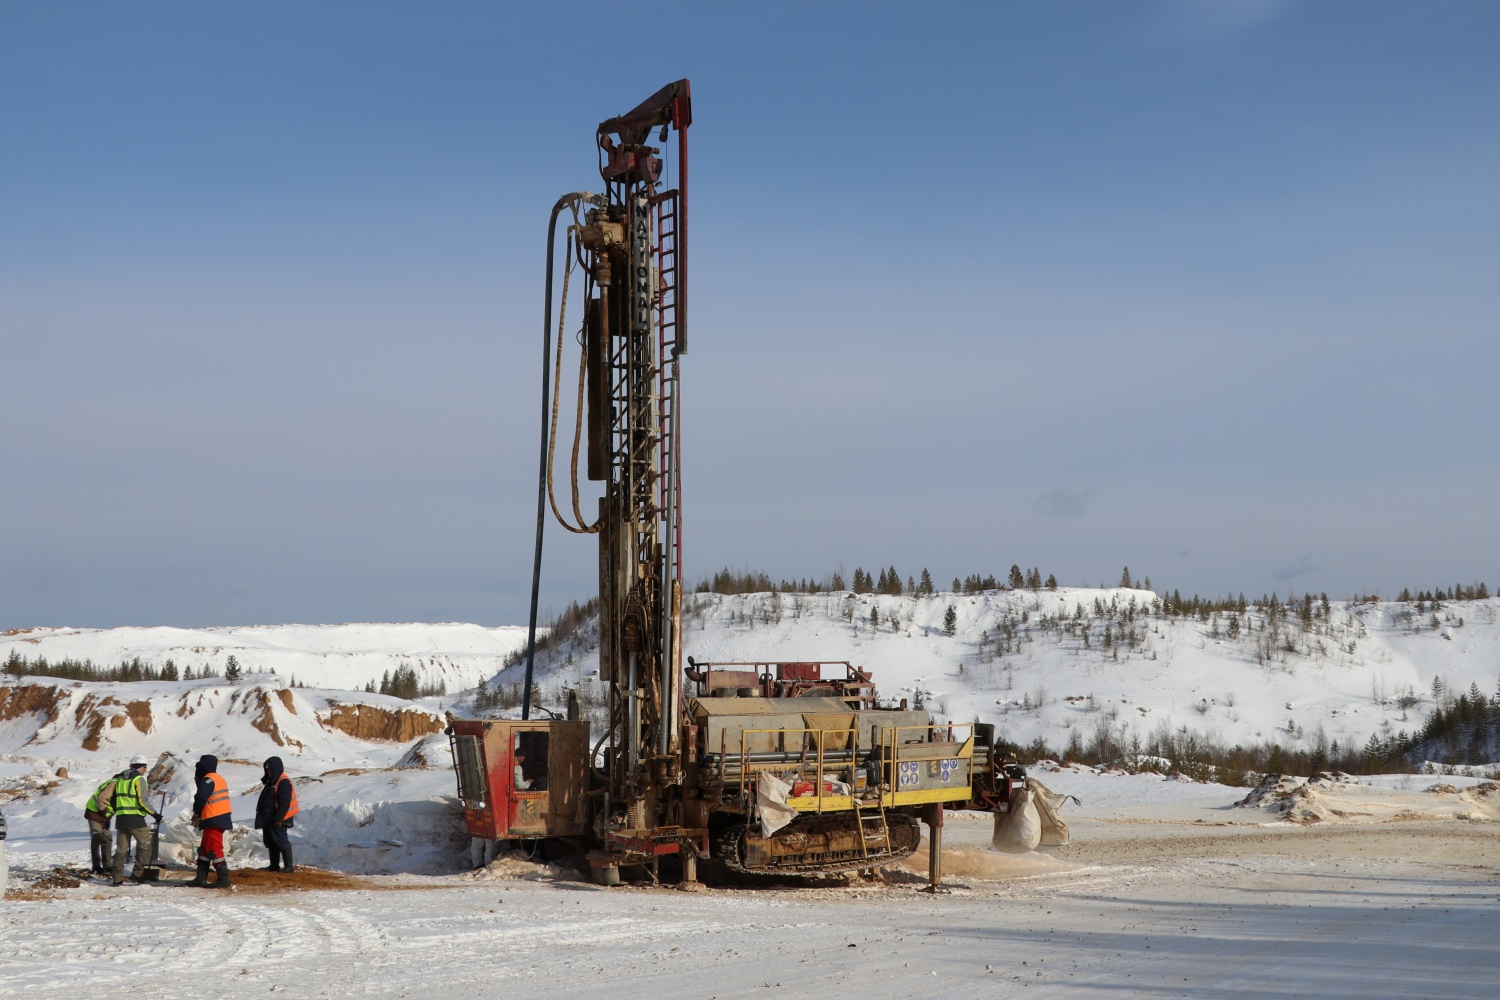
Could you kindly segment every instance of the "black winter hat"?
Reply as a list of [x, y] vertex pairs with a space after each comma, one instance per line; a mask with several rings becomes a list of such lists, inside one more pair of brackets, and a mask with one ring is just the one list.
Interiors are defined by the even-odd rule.
[[216, 773], [218, 761], [217, 756], [210, 754], [203, 754], [199, 759], [195, 767], [195, 776], [201, 778], [211, 773]]

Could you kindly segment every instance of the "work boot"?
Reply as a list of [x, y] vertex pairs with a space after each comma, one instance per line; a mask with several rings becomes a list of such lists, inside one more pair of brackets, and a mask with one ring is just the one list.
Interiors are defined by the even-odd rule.
[[271, 872], [279, 872], [281, 869], [281, 852], [275, 848], [268, 848], [269, 863], [260, 870]]
[[209, 888], [216, 889], [232, 889], [229, 868], [227, 862], [219, 862], [214, 865], [218, 880], [208, 885]]
[[112, 874], [111, 879], [111, 885], [117, 887], [123, 885], [125, 880], [121, 874]]
[[283, 871], [289, 874], [294, 872], [293, 856], [291, 850], [288, 849], [283, 851], [284, 859]]
[[197, 863], [196, 877], [192, 880], [184, 884], [187, 886], [194, 887], [205, 887], [209, 886], [207, 878], [210, 867], [210, 863], [206, 860], [200, 859]]

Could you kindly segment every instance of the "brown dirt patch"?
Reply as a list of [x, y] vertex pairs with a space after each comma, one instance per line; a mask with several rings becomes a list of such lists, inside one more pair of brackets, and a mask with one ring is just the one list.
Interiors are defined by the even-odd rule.
[[126, 705], [126, 715], [141, 734], [148, 734], [153, 724], [151, 707], [149, 701], [132, 701]]
[[299, 866], [294, 873], [270, 872], [260, 869], [231, 870], [231, 878], [235, 890], [254, 894], [269, 893], [315, 891], [395, 891], [424, 888], [424, 886], [391, 884], [376, 877], [352, 875]]
[[88, 877], [81, 872], [68, 868], [54, 868], [51, 872], [25, 880], [25, 885], [19, 885], [8, 890], [4, 895], [4, 899], [9, 900], [42, 901], [56, 899], [55, 892], [62, 889], [74, 889], [80, 887], [83, 878]]
[[393, 710], [369, 704], [349, 704], [329, 702], [330, 710], [326, 716], [320, 716], [319, 721], [324, 727], [338, 730], [359, 739], [404, 742], [441, 731], [445, 725], [440, 718], [423, 710], [413, 709]]
[[62, 702], [69, 695], [65, 689], [55, 686], [26, 684], [13, 687], [0, 688], [0, 721], [9, 721], [25, 715], [43, 712], [47, 713], [43, 726], [51, 724], [57, 720]]
[[112, 697], [86, 694], [80, 701], [75, 711], [75, 726], [85, 732], [81, 747], [91, 752], [99, 749], [101, 736], [106, 723], [118, 727], [123, 725], [125, 717], [111, 713], [107, 714], [102, 710], [111, 706], [122, 706], [120, 702]]
[[[254, 728], [267, 735], [278, 746], [286, 746], [284, 738], [275, 720], [270, 701], [264, 690], [256, 690], [253, 695], [260, 705], [260, 712], [251, 723]], [[246, 705], [247, 711], [252, 698], [247, 697]]]
[[276, 693], [288, 712], [294, 715], [296, 714], [293, 698], [291, 691], [283, 688], [278, 690]]
[[[282, 732], [276, 721], [269, 692], [263, 688], [255, 688], [245, 695], [243, 712], [247, 713], [255, 706], [260, 710], [251, 723], [254, 728], [270, 737], [277, 746], [292, 746], [300, 750], [304, 744]], [[283, 688], [276, 692], [290, 708], [290, 693]]]

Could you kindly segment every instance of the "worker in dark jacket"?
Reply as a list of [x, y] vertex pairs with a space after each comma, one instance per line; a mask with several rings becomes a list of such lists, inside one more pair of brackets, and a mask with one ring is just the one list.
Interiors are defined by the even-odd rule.
[[[224, 850], [224, 833], [232, 828], [231, 810], [226, 779], [217, 773], [218, 757], [208, 754], [201, 756], [195, 768], [196, 791], [193, 806], [194, 822], [201, 832], [196, 877], [186, 885], [222, 889], [231, 889], [230, 875]], [[207, 881], [208, 871], [212, 865], [218, 878], [213, 884]]]
[[264, 870], [294, 872], [293, 853], [288, 832], [299, 809], [295, 790], [289, 777], [285, 774], [282, 759], [272, 756], [264, 762], [263, 786], [257, 802], [254, 827], [263, 830], [263, 839], [269, 855], [269, 863]]

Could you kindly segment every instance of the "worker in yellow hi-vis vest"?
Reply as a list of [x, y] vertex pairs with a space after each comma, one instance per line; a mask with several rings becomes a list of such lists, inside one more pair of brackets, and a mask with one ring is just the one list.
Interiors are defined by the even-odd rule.
[[111, 836], [109, 828], [111, 823], [111, 807], [116, 779], [126, 776], [124, 772], [107, 779], [101, 783], [85, 805], [84, 815], [90, 830], [91, 852], [91, 874], [108, 875], [112, 869]]
[[116, 779], [111, 805], [111, 812], [117, 829], [112, 883], [117, 886], [122, 884], [125, 860], [132, 840], [135, 844], [135, 860], [131, 875], [132, 880], [142, 882], [151, 853], [151, 836], [146, 820], [148, 816], [159, 820], [160, 816], [147, 804], [148, 789], [146, 775], [148, 761], [144, 756], [138, 755], [131, 759], [129, 769]]

